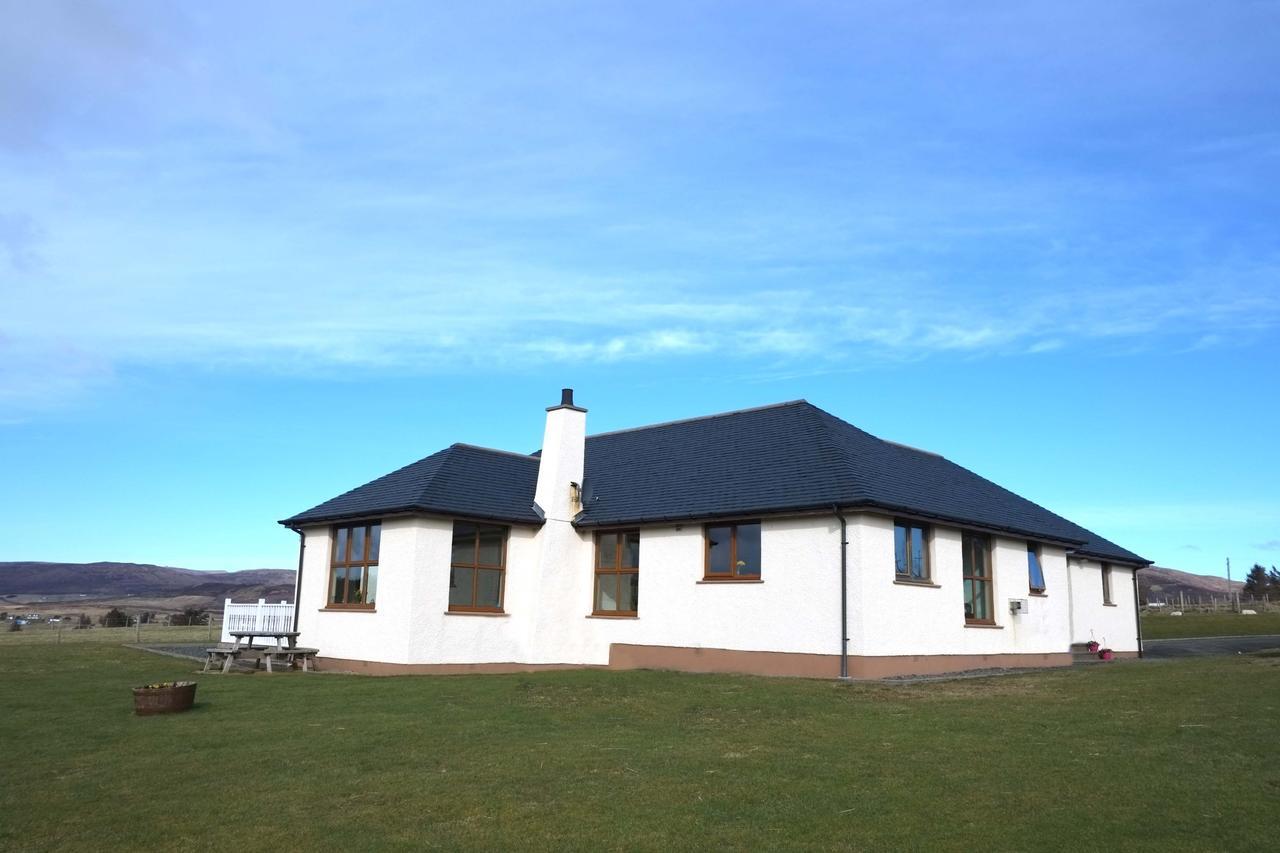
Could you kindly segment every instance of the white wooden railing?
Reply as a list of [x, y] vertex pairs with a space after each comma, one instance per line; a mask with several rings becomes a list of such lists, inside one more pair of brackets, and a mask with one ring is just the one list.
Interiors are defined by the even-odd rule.
[[263, 598], [254, 603], [233, 603], [230, 598], [224, 600], [224, 609], [222, 627], [222, 642], [233, 642], [230, 631], [292, 631], [294, 611], [293, 603], [283, 601], [279, 603], [267, 603]]

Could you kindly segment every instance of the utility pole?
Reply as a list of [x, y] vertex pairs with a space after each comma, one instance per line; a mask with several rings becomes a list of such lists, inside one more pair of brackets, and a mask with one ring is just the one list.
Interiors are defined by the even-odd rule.
[[1230, 558], [1226, 557], [1226, 565], [1228, 584], [1227, 593], [1229, 610], [1233, 609], [1231, 606], [1232, 595], [1231, 576], [1231, 569]]

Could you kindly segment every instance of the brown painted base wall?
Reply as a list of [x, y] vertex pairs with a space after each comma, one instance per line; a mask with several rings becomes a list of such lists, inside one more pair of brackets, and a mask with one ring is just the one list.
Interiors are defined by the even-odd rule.
[[[612, 644], [608, 669], [659, 669], [709, 673], [729, 673], [816, 678], [837, 678], [839, 674], [839, 656], [831, 655], [619, 644]], [[1073, 662], [1071, 653], [1027, 654], [883, 656], [879, 657], [849, 656], [849, 675], [854, 678], [871, 679], [910, 675], [930, 675], [979, 669], [1069, 666]], [[577, 664], [480, 663], [474, 664], [402, 664], [319, 657], [315, 660], [320, 670], [372, 675], [516, 673], [550, 670], [602, 668]], [[1136, 657], [1136, 652], [1117, 652], [1116, 658]]]
[[404, 664], [321, 657], [316, 657], [316, 664], [319, 671], [340, 672], [377, 676], [427, 674], [438, 675], [529, 672], [545, 670], [600, 668], [581, 664], [543, 664], [499, 663], [449, 664]]
[[[612, 644], [609, 667], [624, 669], [642, 668], [820, 678], [835, 678], [839, 676], [840, 656], [718, 649]], [[871, 679], [908, 675], [929, 675], [978, 669], [1068, 666], [1072, 664], [1072, 655], [1066, 652], [1029, 654], [884, 656], [876, 657], [849, 656], [849, 673], [850, 677]]]

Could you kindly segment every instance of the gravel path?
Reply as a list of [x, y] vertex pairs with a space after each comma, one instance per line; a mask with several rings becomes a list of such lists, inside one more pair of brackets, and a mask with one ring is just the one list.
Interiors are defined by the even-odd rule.
[[1280, 635], [1260, 635], [1253, 636], [1219, 637], [1146, 640], [1144, 646], [1146, 657], [1154, 659], [1176, 658], [1249, 653], [1266, 649], [1280, 647]]
[[202, 662], [204, 661], [206, 654], [205, 650], [210, 647], [208, 643], [194, 645], [134, 645], [130, 647], [159, 654], [176, 657], [189, 658]]

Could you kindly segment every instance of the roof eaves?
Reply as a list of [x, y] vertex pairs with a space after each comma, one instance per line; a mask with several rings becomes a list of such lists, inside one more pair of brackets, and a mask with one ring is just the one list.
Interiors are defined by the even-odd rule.
[[1115, 563], [1133, 566], [1137, 568], [1145, 568], [1154, 564], [1154, 561], [1146, 559], [1134, 554], [1132, 559], [1094, 549], [1076, 548], [1071, 551], [1071, 556], [1083, 557], [1109, 563]]
[[329, 514], [321, 516], [301, 518], [297, 516], [278, 521], [278, 524], [295, 530], [301, 527], [364, 520], [375, 520], [389, 517], [410, 516], [424, 516], [445, 517], [499, 522], [532, 526], [542, 526], [545, 522], [531, 508], [528, 516], [500, 513], [479, 513], [426, 505], [416, 505], [392, 508], [384, 510]]

